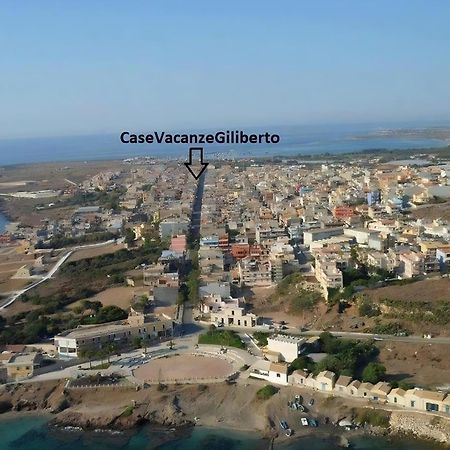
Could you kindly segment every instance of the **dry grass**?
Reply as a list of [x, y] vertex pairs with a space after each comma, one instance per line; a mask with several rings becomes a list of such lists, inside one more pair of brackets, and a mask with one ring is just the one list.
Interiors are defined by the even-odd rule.
[[[133, 287], [127, 287], [115, 287], [107, 289], [88, 299], [91, 301], [100, 301], [103, 306], [109, 306], [114, 305], [119, 307], [123, 309], [127, 309], [131, 305], [131, 301], [133, 297], [135, 291]], [[81, 304], [81, 300], [71, 304], [69, 307], [71, 309]]]
[[413, 218], [422, 218], [429, 220], [433, 220], [439, 218], [445, 220], [450, 221], [450, 202], [445, 203], [432, 205], [415, 210], [412, 210], [411, 214]]
[[91, 258], [107, 254], [115, 253], [115, 252], [125, 248], [125, 244], [112, 244], [99, 247], [89, 248], [81, 250], [76, 251], [68, 260], [68, 262], [76, 261], [88, 258]]
[[450, 278], [434, 278], [403, 285], [382, 287], [378, 289], [364, 291], [365, 294], [374, 300], [379, 300], [387, 298], [402, 300], [412, 300], [410, 299], [429, 301], [435, 300], [450, 299]]
[[424, 344], [395, 342], [388, 342], [378, 344], [380, 351], [379, 359], [387, 367], [387, 375], [396, 375], [396, 379], [403, 378], [407, 381], [425, 387], [431, 387], [433, 388], [446, 385], [450, 386], [450, 351], [448, 346], [429, 343]]

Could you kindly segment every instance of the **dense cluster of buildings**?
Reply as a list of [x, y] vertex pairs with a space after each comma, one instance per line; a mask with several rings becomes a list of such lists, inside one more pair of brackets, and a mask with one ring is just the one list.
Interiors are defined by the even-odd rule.
[[[208, 283], [211, 278], [239, 286], [258, 287], [275, 285], [290, 273], [298, 271], [317, 279], [317, 287], [326, 299], [330, 290], [344, 288], [343, 271], [365, 264], [372, 271], [383, 274], [387, 277], [409, 278], [447, 271], [450, 254], [450, 236], [448, 223], [443, 219], [419, 219], [414, 213], [424, 207], [450, 198], [449, 167], [445, 165], [435, 165], [414, 159], [381, 165], [376, 159], [356, 164], [342, 162], [318, 164], [252, 164], [232, 163], [210, 168], [207, 174], [202, 212], [201, 248], [215, 249], [215, 263], [202, 269], [202, 283]], [[224, 270], [221, 261], [217, 264], [222, 254]]]

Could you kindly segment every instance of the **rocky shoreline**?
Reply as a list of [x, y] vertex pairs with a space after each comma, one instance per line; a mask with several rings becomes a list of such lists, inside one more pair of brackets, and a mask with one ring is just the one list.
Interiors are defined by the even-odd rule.
[[[189, 433], [193, 426], [203, 426], [211, 428], [225, 428], [243, 431], [257, 431], [262, 437], [280, 442], [290, 439], [279, 433], [275, 417], [286, 417], [289, 423], [296, 424], [296, 419], [287, 415], [286, 399], [294, 393], [288, 388], [282, 388], [278, 394], [265, 401], [257, 400], [255, 394], [258, 386], [228, 385], [224, 384], [210, 385], [183, 385], [161, 388], [154, 386], [140, 390], [116, 388], [105, 391], [100, 388], [84, 390], [67, 390], [62, 382], [49, 382], [2, 386], [0, 393], [0, 413], [16, 413], [30, 412], [51, 414], [50, 426], [56, 429], [92, 431], [127, 432], [143, 425], [149, 425], [172, 431], [174, 439], [180, 433]], [[340, 418], [354, 414], [354, 410], [340, 401], [318, 400], [318, 407], [314, 414], [322, 424], [318, 429], [296, 426], [295, 435], [297, 439], [312, 433], [335, 438], [339, 445], [346, 447], [346, 439], [359, 434], [404, 435], [431, 440], [450, 445], [450, 421], [435, 416], [399, 411], [390, 412], [389, 428], [365, 427], [349, 432], [333, 425]], [[326, 411], [330, 424], [326, 425], [321, 411]]]

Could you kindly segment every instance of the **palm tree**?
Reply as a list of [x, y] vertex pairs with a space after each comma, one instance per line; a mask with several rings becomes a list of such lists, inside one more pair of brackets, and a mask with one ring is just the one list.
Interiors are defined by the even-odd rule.
[[97, 353], [96, 351], [90, 348], [85, 348], [87, 349], [81, 349], [80, 352], [80, 357], [83, 359], [88, 359], [89, 361], [89, 368], [92, 369], [92, 360], [95, 356]]
[[115, 343], [110, 343], [107, 347], [107, 360], [109, 365], [110, 363], [110, 359], [113, 354], [117, 352], [117, 344]]
[[142, 339], [142, 344], [141, 344], [144, 349], [144, 353], [146, 354], [147, 352], [147, 350], [150, 345], [150, 339], [148, 335], [145, 335]]

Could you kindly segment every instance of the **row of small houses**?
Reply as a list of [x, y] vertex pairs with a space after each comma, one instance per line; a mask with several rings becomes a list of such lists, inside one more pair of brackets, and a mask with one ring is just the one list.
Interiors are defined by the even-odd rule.
[[301, 370], [297, 370], [288, 377], [287, 365], [282, 363], [270, 363], [265, 367], [252, 367], [250, 377], [263, 379], [278, 384], [309, 388], [326, 393], [347, 397], [361, 398], [382, 404], [390, 404], [420, 411], [439, 412], [450, 414], [450, 394], [414, 388], [406, 391], [400, 388], [392, 388], [387, 382], [379, 382], [374, 385], [372, 383], [355, 380], [348, 376], [337, 376], [333, 371], [322, 371], [317, 376]]

